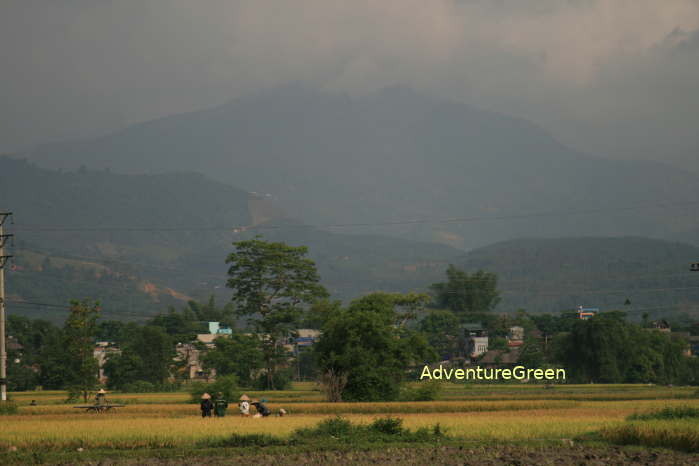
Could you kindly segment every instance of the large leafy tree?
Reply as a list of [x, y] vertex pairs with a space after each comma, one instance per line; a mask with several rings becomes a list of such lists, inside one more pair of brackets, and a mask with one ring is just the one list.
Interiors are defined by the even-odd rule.
[[234, 333], [230, 338], [217, 338], [214, 342], [215, 348], [207, 352], [203, 360], [206, 368], [212, 368], [216, 370], [217, 376], [235, 375], [242, 386], [252, 387], [253, 379], [256, 372], [263, 366], [263, 355], [260, 346], [260, 341], [255, 337], [238, 333]]
[[479, 313], [486, 313], [493, 310], [500, 300], [499, 292], [497, 288], [497, 276], [493, 273], [480, 270], [470, 275], [450, 264], [446, 272], [447, 282], [435, 283], [430, 287], [434, 295], [435, 304], [439, 308], [449, 309], [458, 315], [463, 321], [468, 319]]
[[110, 357], [104, 368], [108, 381], [109, 386], [113, 388], [121, 388], [128, 384], [139, 381], [145, 381], [157, 385], [162, 384], [169, 377], [175, 355], [173, 340], [163, 328], [149, 325], [135, 328], [131, 335], [123, 344], [121, 353]]
[[635, 324], [626, 322], [623, 312], [614, 311], [600, 314], [586, 321], [576, 321], [570, 333], [557, 341], [558, 355], [575, 379], [582, 382], [621, 383], [675, 383], [688, 379], [686, 372], [690, 360], [681, 354], [687, 343], [661, 332], [645, 329]]
[[[409, 330], [404, 324], [406, 319], [419, 304], [425, 302], [426, 296], [374, 293], [352, 302], [348, 308], [335, 311], [323, 327], [323, 332], [315, 349], [322, 373], [335, 380], [343, 380], [333, 398], [334, 402], [343, 399], [349, 401], [382, 401], [398, 399], [401, 384], [405, 379], [412, 365], [421, 362], [433, 355], [425, 338], [419, 333]], [[408, 313], [398, 312], [405, 308], [409, 309]]]
[[230, 264], [227, 284], [233, 291], [232, 299], [239, 314], [251, 316], [251, 322], [261, 342], [267, 377], [267, 388], [274, 389], [274, 375], [277, 365], [285, 356], [282, 343], [289, 334], [293, 333], [300, 319], [305, 306], [320, 298], [327, 297], [327, 292], [319, 283], [320, 279], [313, 261], [306, 257], [307, 247], [293, 247], [281, 242], [268, 242], [257, 237], [253, 239], [234, 243], [235, 249], [227, 258], [226, 263]]
[[64, 325], [63, 336], [65, 378], [70, 391], [80, 393], [86, 403], [90, 392], [97, 386], [98, 364], [94, 356], [94, 345], [97, 332], [97, 322], [100, 307], [98, 302], [92, 303], [88, 300], [78, 301], [74, 299], [71, 303], [71, 311]]
[[429, 343], [436, 352], [440, 359], [448, 359], [456, 354], [459, 350], [461, 334], [458, 317], [452, 311], [446, 310], [432, 310], [418, 323], [418, 329], [426, 335]]

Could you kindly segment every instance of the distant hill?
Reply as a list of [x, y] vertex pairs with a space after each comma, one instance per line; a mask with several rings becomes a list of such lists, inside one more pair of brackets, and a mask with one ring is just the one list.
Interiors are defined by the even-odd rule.
[[[420, 94], [406, 88], [391, 87], [358, 98], [291, 85], [241, 98], [218, 107], [149, 121], [97, 139], [40, 147], [26, 155], [45, 166], [107, 168], [126, 173], [158, 173], [174, 170], [197, 171], [246, 190], [268, 193], [280, 201], [291, 216], [311, 224], [380, 224], [409, 221], [400, 225], [346, 228], [344, 232], [389, 234], [415, 240], [437, 241], [467, 250], [499, 241], [521, 237], [557, 237], [577, 235], [608, 236], [636, 235], [669, 239], [699, 240], [689, 233], [699, 228], [699, 176], [658, 163], [635, 161], [613, 161], [579, 153], [557, 142], [543, 129], [527, 121]], [[435, 222], [451, 218], [470, 218], [466, 221]]]
[[[689, 264], [699, 260], [699, 248], [687, 244], [634, 237], [604, 238], [577, 237], [554, 239], [524, 239], [502, 242], [472, 251], [457, 260], [456, 264], [470, 271], [485, 269], [499, 274], [499, 288], [504, 291], [499, 310], [510, 311], [520, 308], [535, 312], [547, 312], [573, 308], [579, 305], [609, 310], [616, 309], [627, 310], [637, 319], [644, 311], [653, 316], [682, 312], [693, 312], [699, 319], [699, 274], [689, 272]], [[624, 305], [627, 298], [632, 305]]]
[[[24, 160], [0, 156], [0, 208], [14, 211], [15, 224], [9, 227], [15, 235], [16, 269], [8, 273], [8, 292], [17, 300], [65, 304], [71, 298], [98, 297], [111, 314], [127, 318], [156, 313], [169, 304], [181, 303], [190, 297], [204, 300], [212, 293], [225, 300], [230, 296], [224, 286], [226, 274], [225, 256], [232, 250], [231, 242], [260, 234], [271, 240], [307, 246], [311, 257], [316, 260], [324, 283], [337, 299], [349, 299], [373, 290], [400, 291], [423, 289], [439, 277], [451, 259], [461, 252], [448, 246], [367, 235], [347, 235], [319, 230], [292, 220], [268, 197], [239, 190], [195, 173], [181, 173], [150, 175], [120, 175], [104, 171], [82, 170], [67, 172], [40, 168]], [[63, 311], [42, 306], [15, 305], [17, 312], [54, 315]]]

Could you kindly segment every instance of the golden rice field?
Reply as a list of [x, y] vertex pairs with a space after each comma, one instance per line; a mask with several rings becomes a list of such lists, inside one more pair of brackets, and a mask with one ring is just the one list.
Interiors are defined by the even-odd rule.
[[[197, 405], [187, 404], [187, 393], [128, 394], [111, 394], [110, 398], [131, 400], [130, 404], [116, 412], [101, 414], [85, 413], [64, 403], [65, 392], [37, 392], [12, 394], [20, 406], [19, 414], [0, 417], [0, 450], [22, 450], [123, 449], [189, 447], [201, 440], [223, 438], [234, 434], [265, 433], [280, 437], [289, 436], [295, 429], [312, 426], [329, 417], [341, 415], [354, 423], [369, 423], [377, 417], [389, 414], [403, 419], [405, 427], [412, 429], [440, 424], [450, 435], [458, 437], [464, 442], [547, 442], [572, 438], [589, 433], [620, 426], [629, 414], [670, 406], [691, 406], [699, 408], [699, 399], [692, 396], [696, 389], [640, 386], [569, 386], [548, 390], [538, 386], [481, 386], [467, 389], [462, 386], [446, 386], [443, 395], [444, 400], [429, 402], [361, 403], [330, 403], [302, 400], [321, 396], [312, 386], [305, 385], [286, 392], [251, 392], [254, 396], [268, 398], [272, 409], [283, 407], [291, 414], [285, 417], [245, 418], [237, 416], [234, 404], [225, 418], [201, 419]], [[682, 427], [699, 430], [697, 423]], [[37, 400], [39, 406], [27, 406], [31, 400]]]

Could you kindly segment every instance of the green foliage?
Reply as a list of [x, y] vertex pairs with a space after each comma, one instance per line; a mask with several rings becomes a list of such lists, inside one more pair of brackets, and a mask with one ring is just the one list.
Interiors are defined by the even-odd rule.
[[659, 421], [645, 421], [641, 423], [631, 423], [603, 429], [600, 433], [603, 439], [613, 443], [624, 445], [638, 445], [657, 448], [669, 448], [687, 452], [699, 452], [699, 434], [696, 429], [695, 421], [690, 424], [676, 421], [670, 423]]
[[434, 295], [434, 300], [436, 307], [449, 309], [458, 315], [462, 322], [469, 320], [473, 314], [492, 311], [500, 300], [499, 292], [497, 288], [497, 276], [493, 273], [480, 270], [470, 275], [450, 264], [446, 272], [447, 282], [433, 284], [430, 288]]
[[177, 311], [174, 307], [170, 306], [166, 312], [157, 315], [148, 321], [150, 325], [161, 327], [177, 342], [191, 341], [195, 338], [196, 334], [201, 333], [206, 330], [202, 326], [207, 322], [219, 322], [223, 326], [234, 328], [236, 323], [235, 314], [235, 308], [231, 302], [222, 307], [217, 306], [215, 300], [214, 296], [210, 296], [208, 301], [204, 304], [194, 301], [189, 301], [185, 307], [181, 311]]
[[666, 333], [644, 329], [637, 325], [625, 322], [623, 313], [617, 312], [600, 313], [587, 321], [578, 320], [574, 325], [571, 332], [556, 341], [558, 360], [562, 362], [572, 375], [573, 379], [582, 382], [613, 383], [675, 383], [687, 381], [691, 361], [683, 355], [684, 343], [672, 338]]
[[369, 427], [372, 430], [382, 434], [393, 435], [399, 435], [404, 432], [404, 428], [402, 427], [403, 421], [401, 418], [397, 418], [389, 416], [388, 417], [376, 419]]
[[17, 414], [18, 410], [18, 406], [17, 405], [14, 401], [8, 400], [6, 401], [0, 401], [0, 416], [5, 415], [12, 415]]
[[227, 338], [222, 337], [215, 339], [213, 349], [208, 351], [203, 358], [204, 368], [212, 368], [216, 370], [217, 375], [226, 375], [233, 374], [237, 376], [240, 383], [244, 386], [249, 387], [253, 385], [254, 376], [263, 365], [263, 355], [260, 340], [254, 336], [250, 336], [239, 333], [234, 333]]
[[341, 395], [342, 399], [348, 401], [385, 401], [394, 400], [399, 397], [401, 383], [405, 378], [410, 365], [434, 355], [423, 336], [397, 324], [403, 321], [403, 316], [397, 312], [397, 305], [406, 303], [407, 295], [380, 293], [374, 293], [352, 302], [348, 308], [336, 313], [325, 325], [315, 350], [318, 357], [321, 372], [325, 373], [332, 370], [334, 374], [344, 375], [348, 378]]
[[308, 310], [305, 314], [301, 323], [301, 328], [321, 329], [325, 322], [341, 309], [341, 302], [336, 300], [332, 301], [326, 298], [313, 302]]
[[279, 343], [298, 326], [304, 306], [327, 296], [326, 290], [321, 286], [314, 262], [306, 257], [307, 248], [289, 246], [283, 243], [266, 242], [258, 237], [251, 240], [234, 242], [235, 251], [227, 257], [226, 262], [229, 266], [227, 286], [233, 290], [232, 301], [236, 304], [238, 312], [242, 315], [256, 316], [251, 322], [256, 332], [260, 336], [267, 377], [267, 388], [272, 390], [274, 375], [277, 366], [286, 356]]
[[436, 352], [440, 360], [448, 359], [458, 353], [462, 338], [459, 324], [459, 320], [455, 313], [449, 310], [430, 310], [426, 316], [419, 323], [417, 329], [426, 335], [428, 343]]
[[327, 441], [358, 445], [369, 443], [391, 443], [402, 442], [406, 443], [425, 442], [439, 442], [446, 434], [439, 424], [430, 429], [424, 427], [413, 432], [403, 427], [403, 419], [389, 416], [384, 418], [378, 418], [368, 425], [355, 425], [340, 416], [323, 420], [314, 427], [297, 429], [291, 436], [290, 441], [296, 444], [313, 443]]
[[155, 386], [160, 386], [169, 376], [174, 363], [173, 359], [175, 355], [173, 339], [161, 328], [149, 325], [135, 328], [123, 344], [121, 353], [110, 355], [104, 367], [104, 371], [108, 378], [108, 384], [110, 388], [125, 391], [125, 385], [132, 384], [139, 381], [145, 381]]
[[264, 373], [260, 374], [255, 381], [254, 386], [255, 390], [265, 390], [269, 389], [274, 390], [286, 390], [290, 389], [292, 380], [291, 370], [285, 369], [283, 370], [276, 370], [271, 379]]
[[66, 382], [71, 390], [82, 392], [83, 401], [87, 401], [89, 392], [95, 388], [97, 383], [98, 364], [93, 355], [95, 338], [97, 331], [96, 321], [99, 315], [99, 302], [91, 303], [87, 300], [79, 301], [73, 300], [71, 304], [71, 312], [64, 325], [64, 350], [66, 377]]
[[408, 386], [403, 387], [400, 394], [400, 401], [433, 401], [437, 399], [441, 390], [441, 384], [437, 381], [430, 381], [426, 382], [420, 382], [416, 388]]
[[287, 441], [273, 436], [269, 434], [241, 434], [233, 433], [227, 437], [206, 439], [198, 441], [196, 445], [200, 448], [219, 448], [242, 447], [254, 447], [277, 446], [288, 445]]
[[224, 399], [230, 400], [234, 400], [238, 399], [240, 395], [238, 381], [235, 375], [228, 375], [226, 376], [218, 377], [214, 383], [195, 382], [191, 384], [189, 390], [192, 403], [200, 403], [202, 394], [207, 393], [213, 396], [219, 392], [223, 394]]

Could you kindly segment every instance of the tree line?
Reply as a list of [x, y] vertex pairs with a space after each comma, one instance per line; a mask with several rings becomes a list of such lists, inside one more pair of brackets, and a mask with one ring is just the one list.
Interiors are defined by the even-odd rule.
[[[450, 265], [446, 272], [446, 281], [432, 285], [429, 293], [372, 293], [345, 304], [330, 299], [305, 248], [265, 241], [259, 237], [234, 243], [235, 250], [226, 258], [231, 301], [219, 307], [212, 298], [206, 303], [189, 302], [182, 310], [171, 309], [142, 323], [99, 320], [99, 303], [73, 300], [70, 314], [62, 329], [45, 321], [9, 316], [8, 333], [24, 348], [11, 350], [8, 381], [12, 390], [27, 390], [39, 385], [47, 389], [67, 389], [75, 396], [84, 396], [97, 386], [97, 364], [92, 354], [96, 341], [111, 341], [121, 349], [109, 356], [103, 368], [111, 390], [140, 391], [175, 389], [188, 378], [185, 360], [174, 351], [178, 343], [192, 343], [206, 321], [217, 321], [232, 328], [232, 336], [215, 339], [212, 349], [193, 342], [195, 348], [201, 351], [203, 368], [247, 388], [285, 389], [294, 376], [320, 381], [329, 400], [395, 400], [405, 396], [422, 397], [427, 394], [408, 394], [405, 382], [415, 377], [415, 368], [445, 360], [463, 361], [465, 342], [464, 324], [478, 323], [489, 333], [491, 349], [508, 350], [506, 337], [512, 325], [522, 326], [526, 332], [518, 363], [531, 367], [564, 366], [572, 381], [608, 383], [699, 383], [699, 359], [684, 356], [687, 342], [627, 321], [623, 312], [603, 313], [583, 322], [573, 313], [531, 315], [522, 310], [501, 316], [492, 312], [500, 298], [495, 274], [481, 270], [470, 274]], [[320, 329], [320, 338], [310, 349], [289, 354], [286, 344], [293, 343], [297, 328]], [[689, 329], [696, 334], [699, 327]]]

